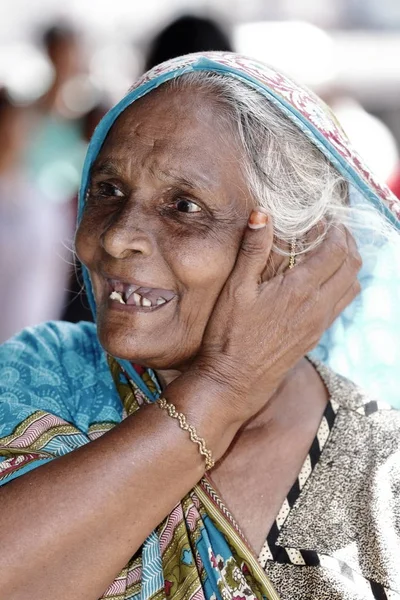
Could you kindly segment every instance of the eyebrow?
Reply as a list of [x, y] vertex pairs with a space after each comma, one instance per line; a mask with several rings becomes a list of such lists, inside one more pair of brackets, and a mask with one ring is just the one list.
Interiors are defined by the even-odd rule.
[[90, 177], [93, 177], [93, 175], [101, 174], [113, 176], [121, 176], [121, 170], [119, 167], [118, 163], [110, 159], [106, 159], [98, 163], [93, 164], [90, 170]]
[[[173, 180], [177, 184], [192, 190], [199, 188], [210, 191], [210, 186], [205, 184], [204, 178], [200, 176], [191, 178], [183, 176], [169, 169], [161, 169], [150, 166], [149, 170], [153, 176], [157, 177], [163, 180]], [[91, 179], [95, 175], [106, 175], [114, 177], [122, 177], [122, 172], [118, 162], [111, 159], [107, 159], [93, 164], [90, 171], [90, 175]]]

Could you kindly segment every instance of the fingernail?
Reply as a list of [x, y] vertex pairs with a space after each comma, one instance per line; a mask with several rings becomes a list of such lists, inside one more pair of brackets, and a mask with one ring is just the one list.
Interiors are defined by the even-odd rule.
[[264, 212], [262, 211], [265, 209], [260, 209], [256, 208], [258, 209], [252, 211], [249, 218], [248, 223], [248, 227], [252, 229], [258, 229], [263, 228], [267, 225], [268, 221], [268, 215]]

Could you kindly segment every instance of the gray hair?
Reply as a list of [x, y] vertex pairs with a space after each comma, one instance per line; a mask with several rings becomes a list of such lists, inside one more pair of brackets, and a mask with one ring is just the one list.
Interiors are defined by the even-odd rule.
[[333, 224], [342, 223], [354, 230], [371, 231], [377, 234], [380, 239], [394, 236], [394, 229], [384, 217], [365, 203], [360, 206], [349, 206], [349, 186], [346, 180], [311, 141], [301, 132], [297, 126], [259, 92], [242, 82], [226, 75], [201, 71], [186, 74], [170, 82], [173, 87], [182, 88], [192, 86], [209, 93], [221, 109], [221, 117], [226, 119], [244, 150], [245, 160], [242, 167], [255, 203], [265, 208], [273, 219], [276, 240], [280, 242], [274, 249], [283, 254], [288, 254], [287, 246], [294, 239], [301, 241], [297, 251], [305, 252], [316, 246], [324, 237], [326, 230], [311, 242], [304, 237], [324, 217], [327, 228]]

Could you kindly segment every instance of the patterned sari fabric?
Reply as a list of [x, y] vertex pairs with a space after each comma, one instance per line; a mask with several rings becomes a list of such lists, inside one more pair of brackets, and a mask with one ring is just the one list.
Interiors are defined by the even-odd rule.
[[[25, 330], [0, 347], [0, 486], [56, 458], [64, 455], [98, 438], [148, 402], [150, 393], [154, 398], [160, 392], [153, 373], [138, 368], [136, 372], [140, 386], [128, 377], [116, 360], [108, 356], [108, 364], [97, 340], [93, 324], [49, 323]], [[266, 574], [249, 548], [234, 520], [205, 477], [175, 508], [145, 541], [141, 548], [101, 597], [110, 600], [190, 599], [218, 600], [274, 600], [278, 598]]]
[[[207, 479], [203, 478], [201, 482], [181, 501], [146, 541], [140, 554], [133, 559], [105, 593], [104, 598], [148, 599], [165, 598], [178, 599], [233, 600], [273, 600], [278, 598], [266, 574], [249, 548], [232, 516], [223, 504]], [[124, 416], [135, 413], [147, 399], [114, 359], [110, 358], [109, 363], [113, 377], [124, 407]], [[153, 394], [158, 394], [157, 382], [146, 372], [141, 377]]]

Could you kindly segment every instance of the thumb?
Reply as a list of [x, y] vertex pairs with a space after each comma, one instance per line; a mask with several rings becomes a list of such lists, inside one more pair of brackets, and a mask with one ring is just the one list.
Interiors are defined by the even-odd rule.
[[249, 278], [259, 281], [264, 270], [273, 245], [273, 227], [272, 220], [263, 208], [258, 207], [251, 212], [238, 254], [236, 263], [235, 270], [242, 279]]

